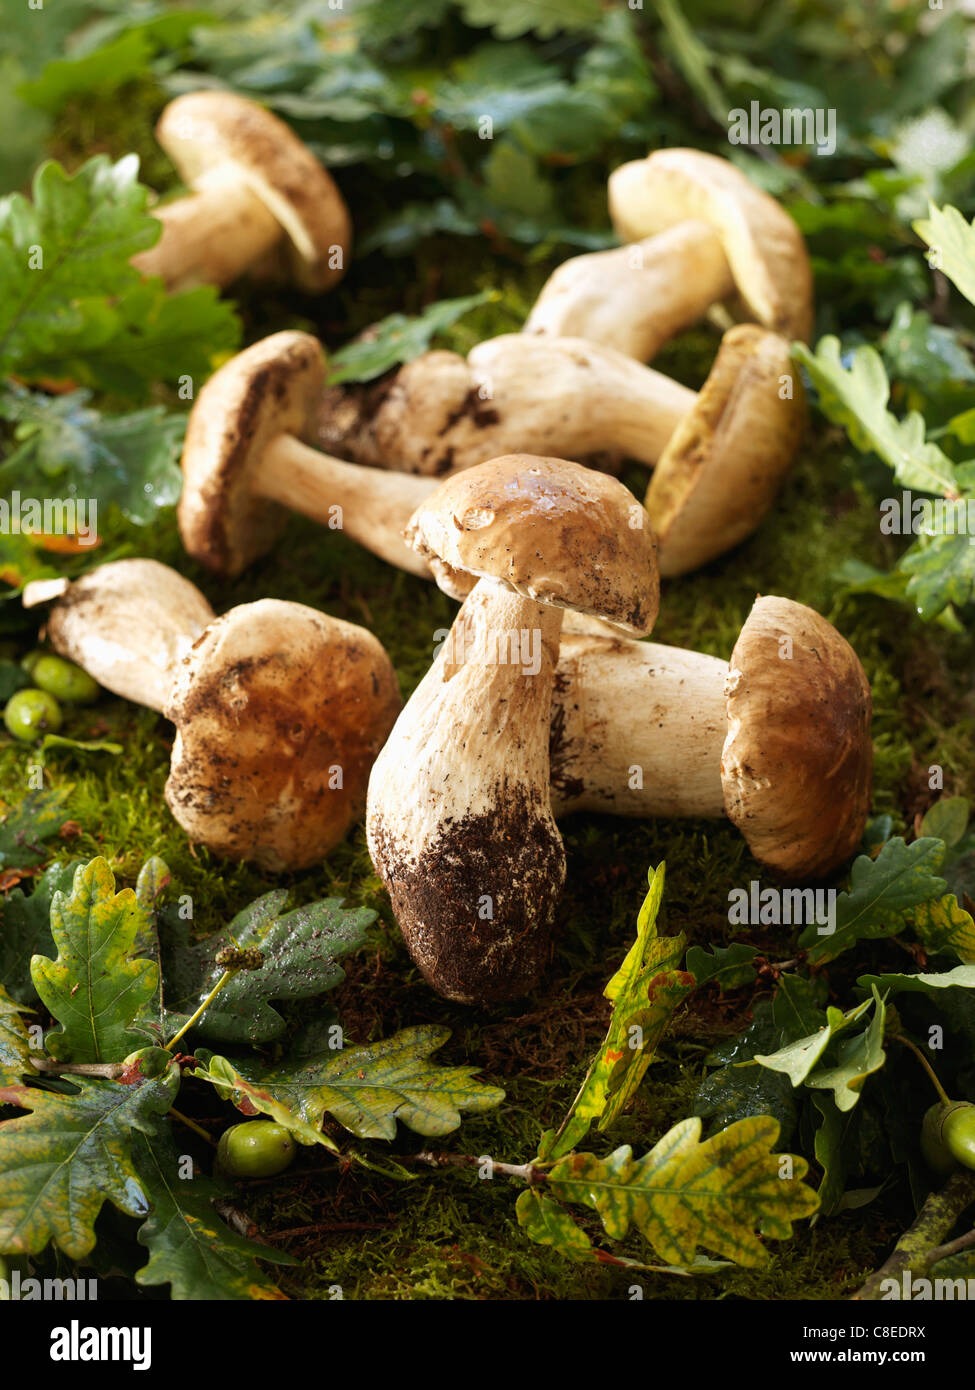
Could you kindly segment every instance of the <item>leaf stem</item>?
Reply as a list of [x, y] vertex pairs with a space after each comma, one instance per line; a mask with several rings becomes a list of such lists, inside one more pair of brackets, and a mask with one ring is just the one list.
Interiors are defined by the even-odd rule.
[[224, 971], [210, 992], [183, 1026], [165, 1046], [165, 1050], [171, 1051], [177, 1042], [187, 1033], [206, 1011], [216, 997], [234, 975], [238, 972], [236, 967]]
[[891, 1033], [887, 1035], [891, 1040], [899, 1042], [910, 1049], [916, 1056], [926, 1071], [939, 1096], [944, 1104], [951, 1104], [950, 1099], [928, 1060], [917, 1046], [907, 1038], [899, 1034]]
[[217, 1144], [204, 1128], [196, 1122], [173, 1107], [170, 1107], [168, 1114], [189, 1128], [213, 1147], [218, 1148]]

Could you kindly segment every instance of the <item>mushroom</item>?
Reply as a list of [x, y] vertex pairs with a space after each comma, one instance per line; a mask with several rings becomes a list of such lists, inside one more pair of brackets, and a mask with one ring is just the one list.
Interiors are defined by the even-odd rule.
[[415, 574], [428, 575], [426, 563], [404, 542], [402, 530], [415, 508], [438, 486], [438, 480], [360, 467], [323, 454], [304, 442], [314, 433], [316, 411], [325, 381], [324, 359], [318, 340], [304, 332], [284, 331], [259, 341], [224, 364], [202, 388], [191, 412], [182, 457], [184, 484], [177, 517], [186, 552], [217, 574], [235, 576], [267, 550], [281, 532], [288, 507], [349, 535], [379, 556]]
[[304, 290], [315, 294], [328, 288], [343, 275], [352, 237], [348, 210], [331, 176], [284, 122], [251, 101], [225, 91], [201, 91], [180, 96], [166, 106], [156, 129], [156, 137], [193, 193], [155, 210], [164, 230], [156, 246], [133, 257], [133, 265], [144, 275], [161, 275], [170, 290], [202, 284], [227, 285], [249, 270], [277, 278], [288, 277]]
[[643, 502], [659, 539], [661, 575], [676, 576], [694, 570], [736, 546], [752, 534], [773, 503], [797, 450], [804, 420], [804, 395], [801, 381], [791, 359], [789, 344], [776, 334], [750, 324], [740, 324], [725, 333], [711, 371], [691, 411], [679, 423], [657, 463]]
[[362, 814], [369, 770], [401, 707], [396, 676], [380, 642], [366, 630], [299, 604], [269, 599], [242, 605], [215, 619], [206, 601], [191, 583], [157, 561], [132, 559], [104, 564], [73, 583], [62, 581], [59, 596], [46, 581], [24, 587], [26, 606], [55, 599], [45, 627], [51, 645], [117, 694], [161, 712], [177, 726], [165, 796], [174, 817], [189, 836], [219, 854], [276, 872], [307, 867], [322, 859]]
[[472, 598], [398, 720], [369, 777], [366, 832], [374, 865], [385, 883], [407, 947], [428, 982], [448, 999], [482, 1004], [517, 997], [532, 988], [548, 959], [555, 911], [565, 877], [565, 852], [550, 809], [548, 748], [552, 684], [564, 609], [608, 619], [622, 632], [646, 633], [656, 617], [658, 594], [654, 537], [644, 515], [622, 483], [560, 459], [513, 455], [486, 462], [448, 480], [417, 510], [407, 531], [411, 541], [428, 560], [441, 587], [457, 598], [473, 577]]
[[511, 333], [480, 343], [464, 358], [448, 351], [429, 351], [376, 382], [365, 386], [328, 388], [320, 405], [318, 446], [360, 464], [429, 475], [461, 470], [510, 452], [568, 456], [577, 462], [591, 458], [611, 472], [623, 456], [653, 464], [696, 399], [694, 392], [612, 349], [578, 338], [553, 339]]
[[572, 335], [607, 344], [644, 362], [651, 360], [663, 343], [737, 291], [747, 318], [790, 339], [808, 339], [812, 329], [812, 274], [801, 231], [781, 206], [726, 159], [694, 150], [677, 148], [660, 151], [617, 168], [609, 179], [610, 212], [618, 234], [631, 245], [572, 258], [557, 269], [543, 288], [522, 331], [532, 334]]
[[727, 817], [742, 831], [755, 858], [780, 878], [793, 881], [823, 879], [850, 858], [861, 841], [869, 809], [872, 765], [870, 688], [857, 655], [831, 624], [811, 609], [782, 597], [758, 597], [733, 649], [730, 664], [710, 656], [661, 645], [594, 636], [563, 635], [555, 681], [551, 734], [552, 807], [557, 816], [583, 810], [638, 817], [664, 816]]
[[479, 344], [465, 360], [449, 352], [432, 352], [414, 360], [373, 388], [325, 392], [319, 435], [322, 446], [364, 464], [427, 474], [466, 468], [496, 454], [517, 451], [590, 458], [611, 468], [621, 454], [657, 466], [644, 502], [660, 542], [660, 573], [675, 576], [707, 562], [750, 536], [772, 503], [797, 449], [804, 414], [802, 386], [784, 338], [754, 325], [742, 324], [725, 333], [714, 366], [700, 394], [610, 348], [578, 339], [506, 335]]

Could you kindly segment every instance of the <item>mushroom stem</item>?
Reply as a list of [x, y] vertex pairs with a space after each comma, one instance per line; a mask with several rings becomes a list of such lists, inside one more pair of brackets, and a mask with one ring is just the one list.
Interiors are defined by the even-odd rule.
[[553, 699], [550, 754], [553, 809], [556, 816], [584, 810], [635, 817], [668, 816], [720, 817], [726, 815], [720, 773], [721, 755], [728, 728], [724, 686], [729, 664], [711, 656], [659, 644], [565, 634], [562, 638]]
[[196, 192], [157, 209], [154, 214], [162, 224], [162, 234], [156, 245], [132, 258], [132, 264], [145, 276], [160, 275], [172, 291], [204, 284], [229, 285], [278, 243], [283, 234], [280, 222], [235, 171], [221, 168], [198, 182]]
[[54, 650], [75, 662], [113, 693], [159, 712], [165, 709], [179, 664], [216, 615], [196, 586], [168, 567], [152, 560], [131, 559], [104, 564], [65, 587], [59, 596], [42, 587], [46, 581], [24, 587], [23, 602], [26, 607], [58, 598], [47, 619], [46, 636]]
[[292, 435], [282, 433], [271, 442], [263, 454], [253, 486], [255, 492], [336, 530], [342, 530], [379, 557], [413, 574], [429, 578], [429, 566], [404, 540], [402, 531], [414, 511], [437, 486], [439, 479], [369, 468], [343, 462], [306, 445]]
[[702, 221], [687, 221], [630, 245], [570, 258], [557, 268], [543, 288], [522, 330], [526, 334], [583, 337], [613, 348], [644, 363], [652, 360], [664, 343], [703, 317], [713, 305], [727, 299], [734, 290], [733, 275], [719, 235]]
[[370, 781], [367, 825], [371, 855], [387, 886], [406, 943], [428, 982], [447, 997], [471, 1004], [516, 997], [532, 987], [547, 962], [550, 930], [565, 877], [565, 854], [549, 805], [548, 744], [552, 683], [563, 613], [512, 592], [495, 580], [481, 578], [451, 630], [444, 649], [414, 693], [375, 764]]
[[614, 349], [578, 338], [521, 334], [504, 335], [478, 344], [466, 359], [441, 351], [429, 352], [402, 367], [377, 389], [376, 384], [343, 390], [328, 387], [321, 397], [318, 442], [358, 463], [422, 474], [458, 471], [514, 451], [582, 460], [597, 454], [608, 472], [621, 456], [654, 465], [699, 398], [697, 393]]

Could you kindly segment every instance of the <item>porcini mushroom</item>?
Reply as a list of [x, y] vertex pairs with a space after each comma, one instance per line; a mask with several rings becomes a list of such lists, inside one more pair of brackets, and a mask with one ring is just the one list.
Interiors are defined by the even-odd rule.
[[326, 290], [344, 274], [351, 240], [351, 225], [347, 207], [329, 173], [283, 121], [251, 101], [226, 91], [202, 91], [183, 95], [166, 105], [156, 129], [157, 138], [192, 193], [155, 210], [164, 230], [157, 245], [133, 258], [133, 263], [144, 275], [160, 275], [172, 290], [202, 284], [227, 285], [249, 270], [289, 279], [311, 294]]
[[569, 457], [578, 462], [593, 457], [610, 472], [623, 456], [653, 464], [696, 399], [695, 392], [610, 348], [575, 338], [553, 339], [511, 333], [480, 343], [465, 357], [439, 350], [425, 353], [374, 384], [327, 388], [320, 405], [318, 446], [362, 465], [432, 475], [458, 471], [510, 452]]
[[320, 861], [362, 813], [369, 770], [401, 705], [395, 673], [379, 641], [362, 628], [296, 603], [267, 599], [239, 606], [217, 619], [193, 585], [156, 561], [131, 559], [104, 564], [53, 595], [50, 584], [26, 585], [23, 601], [29, 606], [54, 599], [45, 627], [53, 649], [77, 663], [109, 690], [163, 713], [177, 726], [165, 796], [173, 815], [189, 836], [223, 857], [253, 861], [268, 871], [299, 869]]
[[660, 457], [643, 501], [659, 539], [661, 575], [672, 576], [690, 572], [736, 546], [752, 534], [773, 503], [797, 450], [804, 420], [804, 392], [786, 340], [755, 325], [741, 324], [726, 332], [710, 373], [694, 405], [678, 425]]
[[564, 849], [550, 810], [548, 750], [552, 682], [564, 609], [608, 619], [622, 632], [646, 633], [655, 620], [658, 597], [654, 536], [630, 493], [616, 480], [564, 460], [515, 455], [489, 461], [447, 480], [418, 510], [407, 529], [411, 541], [428, 560], [441, 587], [458, 597], [474, 577], [473, 600], [399, 718], [370, 776], [366, 828], [373, 862], [386, 885], [406, 944], [428, 982], [443, 995], [468, 1004], [514, 998], [534, 986], [548, 958], [555, 912], [565, 875]]
[[519, 451], [591, 459], [612, 470], [622, 455], [657, 466], [644, 502], [660, 542], [660, 571], [667, 576], [684, 573], [728, 550], [751, 534], [771, 505], [798, 446], [804, 413], [802, 386], [786, 341], [776, 334], [746, 323], [727, 331], [707, 381], [699, 394], [610, 348], [578, 339], [505, 335], [480, 344], [465, 359], [448, 352], [425, 353], [373, 388], [325, 392], [318, 437], [322, 446], [362, 464], [427, 474], [467, 468], [493, 455]]
[[609, 178], [609, 209], [616, 231], [627, 242], [636, 242], [690, 220], [710, 225], [722, 246], [737, 289], [752, 320], [791, 339], [808, 339], [812, 329], [812, 273], [805, 245], [797, 224], [775, 200], [761, 190], [728, 160], [690, 148], [674, 148], [656, 151], [641, 160], [631, 161], [617, 168]]
[[793, 881], [825, 878], [852, 856], [861, 841], [869, 809], [872, 764], [870, 687], [856, 653], [830, 623], [809, 608], [781, 597], [758, 597], [727, 663], [711, 656], [657, 644], [563, 634], [554, 688], [551, 748], [552, 806], [557, 817], [580, 809], [629, 816], [727, 816], [742, 831], [755, 858], [779, 877]]
[[307, 333], [284, 331], [259, 341], [224, 364], [202, 388], [191, 412], [182, 457], [184, 483], [178, 513], [181, 536], [188, 554], [218, 574], [235, 576], [269, 548], [282, 530], [288, 507], [349, 535], [374, 553], [410, 572], [427, 576], [427, 566], [405, 542], [401, 531], [418, 504], [435, 489], [438, 480], [366, 468], [330, 457], [304, 442], [314, 433], [316, 412], [325, 381], [324, 357], [318, 341]]

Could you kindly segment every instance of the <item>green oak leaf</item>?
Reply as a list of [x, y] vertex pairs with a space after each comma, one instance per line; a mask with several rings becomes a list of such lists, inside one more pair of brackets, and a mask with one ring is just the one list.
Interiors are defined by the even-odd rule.
[[[907, 576], [906, 596], [922, 620], [929, 621], [941, 614], [947, 607], [959, 607], [972, 601], [975, 590], [975, 547], [970, 536], [964, 533], [954, 534], [921, 535], [898, 559], [897, 570]], [[963, 499], [956, 504], [956, 510], [962, 513], [968, 504]]]
[[895, 973], [877, 975], [867, 974], [858, 977], [857, 984], [865, 988], [875, 988], [891, 995], [903, 992], [926, 993], [954, 988], [975, 989], [975, 964], [962, 964], [947, 972], [907, 974]]
[[846, 1157], [849, 1152], [849, 1135], [851, 1127], [856, 1121], [858, 1111], [851, 1108], [841, 1113], [832, 1096], [821, 1090], [812, 1096], [812, 1104], [821, 1121], [816, 1130], [814, 1140], [814, 1155], [824, 1173], [818, 1192], [820, 1203], [820, 1216], [831, 1216], [838, 1208], [844, 1193], [847, 1168]]
[[864, 1031], [841, 1041], [835, 1063], [817, 1068], [805, 1077], [805, 1085], [815, 1090], [831, 1090], [837, 1108], [842, 1112], [849, 1111], [856, 1105], [867, 1078], [882, 1067], [886, 1059], [884, 1040], [886, 1013], [885, 1003], [875, 988], [872, 995], [875, 1006], [874, 1016]]
[[34, 883], [32, 892], [27, 896], [20, 887], [7, 894], [0, 906], [0, 982], [15, 1000], [24, 1005], [36, 1003], [38, 996], [29, 972], [33, 955], [56, 953], [50, 927], [50, 909], [55, 892], [69, 892], [79, 860], [53, 864]]
[[728, 1065], [713, 1072], [700, 1084], [694, 1096], [691, 1113], [709, 1121], [709, 1130], [721, 1129], [736, 1121], [760, 1115], [770, 1116], [779, 1123], [782, 1142], [790, 1143], [798, 1122], [799, 1112], [794, 1089], [786, 1076], [765, 1068]]
[[479, 1068], [470, 1066], [439, 1066], [428, 1059], [451, 1036], [447, 1028], [425, 1025], [406, 1028], [379, 1042], [320, 1051], [300, 1059], [286, 1058], [281, 1064], [267, 1067], [248, 1059], [236, 1062], [237, 1070], [287, 1106], [290, 1111], [312, 1127], [319, 1128], [326, 1112], [359, 1138], [395, 1139], [398, 1121], [415, 1132], [427, 1137], [443, 1136], [460, 1126], [463, 1113], [481, 1114], [503, 1101], [504, 1090], [474, 1079]]
[[70, 176], [53, 160], [42, 165], [34, 177], [31, 202], [16, 192], [0, 200], [0, 374], [26, 367], [55, 351], [66, 334], [77, 341], [90, 323], [97, 327], [105, 298], [117, 296], [141, 278], [129, 262], [132, 256], [156, 243], [162, 225], [146, 212], [147, 190], [137, 182], [138, 159], [130, 154], [116, 163], [99, 154]]
[[488, 290], [462, 298], [437, 302], [413, 318], [399, 313], [391, 314], [334, 354], [330, 360], [329, 382], [335, 385], [347, 382], [373, 380], [398, 364], [413, 360], [427, 350], [436, 334], [442, 332], [471, 310], [497, 298], [496, 291]]
[[179, 1086], [179, 1070], [172, 1058], [156, 1049], [143, 1052], [132, 1069], [132, 1082], [78, 1079], [76, 1093], [63, 1095], [21, 1085], [0, 1087], [0, 1102], [33, 1112], [0, 1123], [0, 1251], [37, 1255], [53, 1240], [70, 1258], [81, 1259], [95, 1246], [95, 1222], [106, 1200], [133, 1218], [147, 1215], [150, 1203], [133, 1161], [132, 1134], [140, 1131], [155, 1143]]
[[65, 820], [64, 805], [72, 789], [67, 786], [49, 790], [32, 792], [14, 808], [8, 811], [0, 825], [0, 867], [7, 869], [26, 869], [42, 863], [50, 856], [44, 844], [57, 834]]
[[51, 905], [51, 931], [58, 954], [56, 961], [39, 954], [31, 963], [31, 976], [38, 995], [60, 1025], [48, 1033], [45, 1045], [52, 1056], [61, 1060], [87, 1063], [120, 1062], [136, 1048], [146, 1046], [146, 1032], [131, 1026], [157, 989], [158, 967], [155, 962], [131, 958], [143, 915], [133, 890], [127, 888], [116, 894], [114, 876], [106, 860], [97, 858], [76, 870], [70, 893], [56, 892]]
[[16, 424], [20, 444], [0, 466], [0, 490], [14, 485], [40, 500], [70, 496], [96, 499], [102, 509], [116, 504], [128, 520], [144, 526], [156, 519], [159, 509], [176, 505], [183, 484], [179, 464], [185, 421], [158, 406], [112, 418], [88, 407], [89, 392], [79, 391], [60, 396], [48, 396], [11, 387], [0, 395], [0, 415]]
[[346, 977], [337, 960], [362, 946], [366, 929], [375, 918], [375, 911], [362, 908], [343, 909], [341, 899], [325, 899], [285, 912], [289, 891], [280, 888], [264, 895], [238, 913], [227, 927], [200, 942], [189, 942], [187, 923], [170, 910], [164, 909], [162, 973], [165, 985], [168, 1024], [175, 1032], [196, 1010], [224, 972], [215, 957], [226, 947], [258, 948], [265, 960], [259, 970], [238, 972], [226, 985], [193, 1029], [201, 1037], [223, 1042], [264, 1043], [284, 1033], [285, 1022], [269, 1001], [311, 998], [333, 988]]
[[585, 30], [596, 31], [604, 20], [604, 12], [599, 0], [562, 0], [556, 5], [549, 0], [522, 0], [516, 5], [499, 6], [495, 0], [461, 0], [464, 22], [473, 27], [489, 27], [498, 39], [516, 38], [531, 32], [542, 38], [550, 38], [557, 33]]
[[971, 804], [967, 798], [959, 796], [941, 798], [931, 806], [922, 819], [919, 833], [920, 837], [931, 837], [943, 840], [949, 850], [955, 847], [962, 839], [968, 826], [971, 810]]
[[803, 1084], [817, 1065], [835, 1037], [849, 1028], [869, 1010], [871, 1001], [867, 1000], [846, 1013], [831, 1006], [827, 1010], [826, 1023], [814, 1033], [790, 1043], [773, 1054], [756, 1054], [753, 1059], [755, 1063], [772, 1070], [784, 1073], [794, 1087]]
[[913, 222], [914, 230], [932, 250], [934, 263], [956, 286], [971, 303], [975, 304], [975, 220], [970, 224], [956, 208], [947, 205], [941, 209], [930, 203], [928, 217]]
[[555, 1247], [560, 1253], [572, 1258], [589, 1258], [592, 1253], [592, 1244], [589, 1237], [575, 1222], [566, 1210], [549, 1197], [535, 1189], [527, 1189], [518, 1195], [515, 1208], [518, 1224], [532, 1241], [538, 1244]]
[[835, 336], [828, 335], [819, 340], [815, 354], [802, 344], [793, 345], [793, 353], [806, 369], [818, 391], [820, 407], [830, 421], [846, 428], [852, 442], [861, 452], [875, 451], [893, 470], [896, 480], [905, 487], [938, 494], [957, 492], [957, 481], [951, 461], [936, 444], [926, 441], [924, 419], [914, 411], [901, 421], [887, 410], [890, 386], [881, 357], [873, 347], [865, 346], [855, 349], [849, 369], [840, 360], [840, 342]]
[[34, 1076], [30, 1061], [31, 1046], [23, 1016], [25, 1011], [0, 985], [0, 1087], [19, 1084], [23, 1075]]
[[622, 1146], [604, 1160], [585, 1153], [566, 1157], [549, 1172], [549, 1190], [558, 1201], [580, 1203], [597, 1211], [609, 1236], [622, 1240], [634, 1224], [662, 1260], [674, 1265], [690, 1265], [699, 1245], [749, 1268], [765, 1264], [768, 1255], [756, 1232], [778, 1240], [791, 1236], [793, 1221], [812, 1215], [819, 1203], [815, 1193], [801, 1181], [808, 1168], [803, 1158], [771, 1152], [780, 1135], [777, 1122], [766, 1115], [742, 1120], [702, 1142], [700, 1118], [687, 1118], [672, 1128], [643, 1159], [634, 1160], [630, 1146]]
[[752, 963], [757, 953], [755, 948], [739, 943], [734, 943], [727, 947], [713, 946], [708, 949], [697, 946], [688, 948], [685, 967], [693, 975], [698, 986], [708, 983], [717, 983], [721, 991], [732, 989], [753, 982], [755, 978], [755, 969]]
[[895, 935], [907, 922], [918, 904], [944, 896], [948, 886], [937, 874], [946, 854], [942, 840], [924, 837], [907, 844], [900, 836], [887, 841], [875, 859], [862, 854], [853, 863], [849, 891], [838, 894], [835, 907], [835, 932], [820, 936], [815, 926], [809, 926], [800, 938], [800, 945], [807, 949], [809, 962], [821, 964], [833, 959], [860, 940]]
[[258, 1259], [289, 1266], [297, 1262], [284, 1252], [255, 1242], [237, 1233], [219, 1217], [212, 1203], [223, 1195], [223, 1188], [195, 1167], [189, 1179], [182, 1168], [186, 1158], [177, 1150], [169, 1127], [163, 1127], [155, 1134], [133, 1131], [131, 1138], [131, 1158], [137, 1177], [152, 1209], [138, 1232], [138, 1242], [149, 1250], [149, 1260], [134, 1276], [141, 1287], [170, 1284], [173, 1299], [240, 1301], [279, 1299], [283, 1296], [259, 1269]]
[[612, 1124], [639, 1087], [675, 1010], [695, 987], [694, 976], [680, 968], [686, 944], [684, 936], [658, 937], [655, 923], [663, 896], [665, 865], [648, 871], [649, 890], [639, 912], [636, 941], [603, 992], [614, 1006], [606, 1038], [594, 1060], [547, 1157], [557, 1158], [573, 1149], [596, 1121], [601, 1132]]

